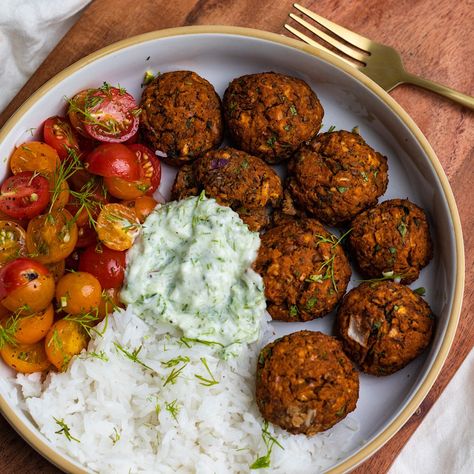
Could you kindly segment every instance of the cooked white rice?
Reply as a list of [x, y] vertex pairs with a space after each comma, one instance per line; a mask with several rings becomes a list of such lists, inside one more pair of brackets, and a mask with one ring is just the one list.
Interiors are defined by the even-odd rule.
[[[267, 452], [262, 436], [262, 421], [254, 397], [254, 383], [257, 354], [261, 343], [250, 346], [238, 358], [224, 361], [217, 357], [213, 347], [195, 343], [188, 347], [179, 341], [179, 335], [158, 334], [128, 309], [113, 314], [102, 336], [94, 335], [86, 352], [75, 358], [66, 373], [50, 373], [42, 384], [41, 374], [17, 375], [16, 382], [21, 392], [18, 402], [30, 415], [40, 430], [55, 446], [96, 473], [174, 473], [178, 472], [221, 473], [249, 472], [251, 463]], [[348, 417], [330, 430], [313, 437], [291, 435], [279, 429], [268, 428], [285, 449], [274, 446], [271, 457], [271, 468], [259, 472], [292, 473], [312, 473], [328, 468], [343, 456], [357, 427], [355, 422]], [[131, 353], [141, 347], [137, 359], [152, 370], [128, 358], [116, 345]], [[68, 440], [55, 418], [68, 425], [72, 439]], [[168, 368], [164, 363], [181, 357], [179, 364]], [[219, 382], [209, 386], [195, 375]], [[169, 379], [171, 374], [185, 366], [173, 381]], [[202, 357], [208, 365], [210, 373], [206, 370]]]

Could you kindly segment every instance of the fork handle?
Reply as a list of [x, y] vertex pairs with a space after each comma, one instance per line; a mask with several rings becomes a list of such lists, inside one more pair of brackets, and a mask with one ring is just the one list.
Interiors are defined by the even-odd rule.
[[406, 72], [403, 78], [403, 82], [411, 83], [412, 84], [426, 89], [436, 93], [454, 101], [474, 111], [474, 97], [469, 96], [453, 89], [443, 85]]

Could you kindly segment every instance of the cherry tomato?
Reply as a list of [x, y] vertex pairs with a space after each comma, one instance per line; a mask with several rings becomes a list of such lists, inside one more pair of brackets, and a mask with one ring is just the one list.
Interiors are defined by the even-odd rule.
[[150, 196], [142, 196], [137, 198], [133, 201], [124, 201], [123, 204], [130, 208], [134, 210], [140, 222], [143, 223], [148, 216], [155, 208], [158, 203], [155, 199]]
[[25, 312], [33, 313], [44, 310], [50, 303], [54, 294], [54, 279], [52, 275], [44, 265], [31, 259], [25, 258], [19, 258], [9, 263], [0, 269], [0, 296], [1, 304], [11, 311], [17, 311], [23, 308]]
[[77, 227], [70, 213], [63, 208], [62, 210], [54, 211], [46, 215], [40, 215], [30, 221], [27, 229], [26, 242], [28, 250], [40, 263], [53, 263], [64, 259], [74, 250], [78, 237]]
[[110, 314], [118, 308], [123, 307], [120, 300], [120, 290], [117, 288], [110, 288], [102, 291], [101, 300], [99, 305], [97, 314], [100, 320], [102, 320], [109, 314]]
[[72, 150], [77, 153], [79, 152], [79, 146], [78, 141], [69, 123], [62, 117], [55, 116], [49, 118], [44, 122], [43, 131], [44, 141], [58, 152], [59, 158], [63, 160], [67, 158], [69, 154], [69, 150]]
[[135, 211], [122, 204], [116, 204], [106, 204], [102, 209], [97, 220], [97, 231], [99, 239], [104, 245], [112, 249], [121, 251], [129, 249], [132, 245], [139, 231], [140, 224]]
[[88, 90], [83, 90], [70, 99], [67, 114], [72, 126], [76, 132], [85, 137], [90, 137], [85, 129], [84, 122], [85, 103], [89, 93]]
[[88, 336], [84, 328], [77, 321], [66, 319], [62, 319], [54, 323], [49, 330], [44, 342], [44, 345], [48, 359], [58, 370], [62, 371], [66, 369], [72, 357], [78, 354], [87, 347], [88, 341]]
[[86, 248], [79, 258], [79, 270], [93, 274], [99, 281], [103, 288], [118, 288], [122, 286], [126, 262], [125, 252], [116, 251], [101, 245], [93, 245]]
[[7, 328], [9, 327], [14, 330], [13, 335], [16, 342], [23, 344], [33, 344], [39, 341], [45, 337], [49, 329], [52, 325], [54, 321], [54, 311], [53, 306], [51, 303], [47, 308], [42, 311], [28, 315], [11, 316], [5, 323]]
[[50, 198], [49, 183], [45, 177], [33, 174], [31, 171], [25, 171], [9, 177], [5, 181], [1, 187], [0, 202], [0, 209], [6, 214], [13, 218], [22, 219], [30, 219], [40, 214], [47, 206]]
[[97, 233], [93, 227], [88, 223], [83, 226], [78, 226], [78, 239], [76, 245], [77, 248], [83, 248], [93, 244], [97, 242], [97, 237], [98, 239]]
[[64, 275], [65, 271], [65, 260], [60, 260], [60, 261], [52, 263], [46, 264], [45, 265], [53, 276], [55, 283], [57, 283], [60, 278]]
[[0, 223], [0, 267], [12, 260], [19, 257], [25, 256], [27, 252], [26, 249], [26, 231], [19, 225], [13, 221], [3, 220]]
[[118, 177], [104, 177], [104, 184], [111, 195], [120, 199], [133, 199], [146, 194], [151, 196], [158, 187], [161, 180], [161, 166], [159, 161], [150, 149], [140, 144], [134, 144], [127, 147], [136, 154], [136, 160], [140, 167], [140, 176], [139, 180], [135, 181]]
[[70, 314], [76, 314], [87, 313], [97, 309], [100, 303], [102, 289], [99, 280], [91, 274], [86, 272], [73, 272], [65, 275], [60, 279], [57, 285], [55, 295], [58, 306], [60, 309]]
[[79, 268], [79, 259], [81, 252], [82, 254], [82, 249], [77, 248], [66, 258], [65, 263], [66, 269], [70, 271], [77, 271]]
[[123, 142], [135, 135], [138, 129], [138, 116], [140, 111], [135, 102], [134, 98], [124, 90], [108, 86], [104, 84], [104, 86], [94, 91], [90, 91], [85, 103], [85, 113], [84, 126], [89, 135], [100, 141], [111, 142]]
[[3, 319], [11, 314], [11, 311], [10, 311], [6, 308], [0, 303], [0, 320], [4, 320]]
[[17, 174], [25, 171], [53, 173], [60, 164], [59, 157], [55, 149], [42, 142], [27, 142], [16, 148], [11, 157], [10, 162], [10, 167], [13, 174]]
[[109, 143], [100, 145], [90, 153], [86, 159], [86, 168], [90, 173], [106, 177], [120, 177], [132, 181], [140, 179], [140, 168], [134, 152], [130, 150], [127, 146], [119, 143]]
[[49, 182], [50, 193], [51, 201], [51, 210], [59, 210], [65, 207], [69, 200], [70, 194], [69, 186], [66, 180], [57, 173], [45, 175]]
[[43, 340], [34, 344], [20, 344], [14, 345], [6, 343], [0, 351], [0, 354], [7, 365], [19, 372], [29, 374], [27, 373], [41, 372], [45, 371], [49, 368], [51, 364], [47, 357]]

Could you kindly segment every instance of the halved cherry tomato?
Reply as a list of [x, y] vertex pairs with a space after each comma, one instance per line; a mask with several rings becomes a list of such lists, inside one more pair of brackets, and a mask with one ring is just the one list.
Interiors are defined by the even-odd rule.
[[102, 321], [106, 316], [114, 311], [118, 308], [123, 307], [123, 306], [120, 300], [120, 289], [116, 288], [110, 288], [102, 291], [101, 300], [98, 309], [97, 315]]
[[74, 250], [78, 237], [77, 227], [70, 213], [63, 208], [62, 210], [54, 211], [46, 215], [41, 215], [36, 217], [29, 222], [27, 230], [26, 241], [28, 251], [33, 255], [35, 259], [44, 264], [57, 262], [66, 258]]
[[47, 268], [39, 262], [26, 258], [19, 258], [9, 263], [0, 269], [0, 296], [1, 304], [11, 311], [17, 311], [23, 308], [25, 312], [33, 313], [44, 310], [50, 303], [54, 294], [54, 278]]
[[99, 280], [91, 274], [86, 272], [73, 272], [65, 275], [60, 279], [57, 285], [55, 295], [58, 307], [62, 310], [70, 314], [76, 314], [87, 313], [97, 309], [100, 303], [102, 289]]
[[13, 218], [22, 219], [30, 219], [40, 214], [46, 207], [50, 199], [49, 184], [48, 180], [44, 176], [37, 175], [30, 171], [25, 171], [9, 177], [5, 181], [1, 187], [0, 202], [0, 209], [6, 214]]
[[65, 264], [66, 266], [65, 260], [60, 260], [60, 261], [52, 263], [46, 264], [45, 265], [53, 276], [55, 283], [57, 283], [60, 278], [64, 275], [65, 271]]
[[139, 231], [140, 224], [135, 211], [122, 204], [106, 204], [102, 209], [97, 220], [97, 231], [99, 239], [104, 245], [112, 249], [121, 251], [129, 249], [132, 245]]
[[62, 371], [66, 369], [72, 357], [78, 354], [87, 347], [89, 338], [84, 328], [77, 321], [66, 319], [61, 319], [54, 324], [50, 329], [44, 341], [44, 345], [48, 359], [58, 370]]
[[13, 174], [17, 174], [26, 171], [41, 172], [54, 173], [54, 172], [60, 163], [59, 157], [55, 149], [42, 142], [26, 142], [16, 148], [11, 157], [10, 162], [10, 168]]
[[109, 143], [100, 145], [91, 152], [86, 159], [86, 168], [90, 173], [105, 177], [120, 177], [132, 181], [140, 179], [140, 168], [135, 153], [125, 145], [118, 143]]
[[152, 195], [159, 185], [161, 180], [161, 166], [159, 161], [150, 149], [140, 144], [134, 144], [127, 147], [135, 153], [137, 161], [140, 167], [140, 176], [139, 180], [133, 181], [118, 177], [104, 177], [104, 184], [111, 195], [121, 199], [134, 199], [143, 195]]
[[68, 183], [65, 179], [55, 173], [56, 174], [50, 175], [46, 175], [46, 177], [49, 181], [51, 201], [51, 211], [59, 210], [65, 207], [69, 200], [70, 195], [70, 191]]
[[77, 153], [79, 152], [79, 146], [78, 141], [69, 123], [62, 117], [55, 116], [49, 118], [44, 122], [43, 131], [44, 141], [49, 145], [56, 150], [61, 160], [67, 159], [70, 149]]
[[125, 252], [116, 251], [101, 245], [93, 245], [86, 248], [83, 253], [79, 256], [79, 271], [88, 272], [94, 275], [99, 281], [103, 288], [119, 288], [123, 284], [126, 261]]
[[47, 308], [42, 311], [28, 315], [11, 316], [5, 321], [4, 326], [13, 330], [13, 337], [17, 343], [26, 344], [33, 344], [44, 338], [54, 321], [54, 309], [51, 303]]
[[19, 372], [29, 374], [27, 373], [41, 372], [46, 371], [51, 365], [51, 364], [47, 357], [43, 341], [40, 341], [34, 344], [19, 344], [15, 345], [6, 343], [0, 351], [0, 354], [7, 365]]
[[124, 142], [136, 134], [138, 127], [138, 117], [140, 110], [137, 106], [133, 97], [124, 90], [109, 86], [104, 83], [104, 86], [94, 91], [90, 92], [85, 104], [85, 109], [86, 113], [84, 121], [84, 126], [89, 135], [100, 141], [111, 142]]
[[143, 223], [148, 216], [155, 208], [158, 203], [155, 199], [150, 196], [141, 196], [132, 201], [124, 201], [123, 204], [130, 208], [134, 210], [140, 222]]
[[19, 225], [13, 221], [3, 220], [0, 223], [0, 267], [12, 260], [19, 257], [25, 256], [27, 252], [26, 249], [26, 231]]

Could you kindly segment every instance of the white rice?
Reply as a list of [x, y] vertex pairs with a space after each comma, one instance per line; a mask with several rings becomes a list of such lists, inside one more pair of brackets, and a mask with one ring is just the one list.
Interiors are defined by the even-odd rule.
[[[248, 473], [252, 463], [267, 452], [262, 436], [262, 420], [255, 401], [254, 390], [256, 359], [261, 342], [248, 346], [238, 358], [224, 361], [217, 357], [215, 348], [192, 343], [190, 349], [179, 341], [179, 335], [158, 334], [129, 310], [115, 312], [102, 336], [94, 335], [87, 350], [106, 357], [106, 362], [85, 352], [73, 360], [65, 373], [50, 373], [42, 383], [41, 374], [17, 375], [16, 382], [19, 389], [18, 404], [30, 414], [41, 433], [63, 452], [80, 462], [93, 473]], [[270, 425], [269, 429], [285, 449], [274, 446], [271, 457], [271, 468], [251, 472], [297, 473], [314, 473], [332, 466], [343, 456], [358, 426], [349, 416], [330, 430], [310, 438], [292, 435]], [[173, 369], [179, 369], [185, 362], [168, 369], [163, 363], [179, 357], [190, 359], [174, 382], [165, 383]], [[137, 358], [153, 371], [129, 359], [114, 343], [131, 353], [142, 346]], [[201, 359], [205, 360], [217, 384], [206, 386], [196, 375], [211, 379]], [[68, 440], [54, 418], [61, 420], [69, 427], [71, 436], [78, 440]], [[179, 408], [174, 418], [169, 410], [170, 405]]]

